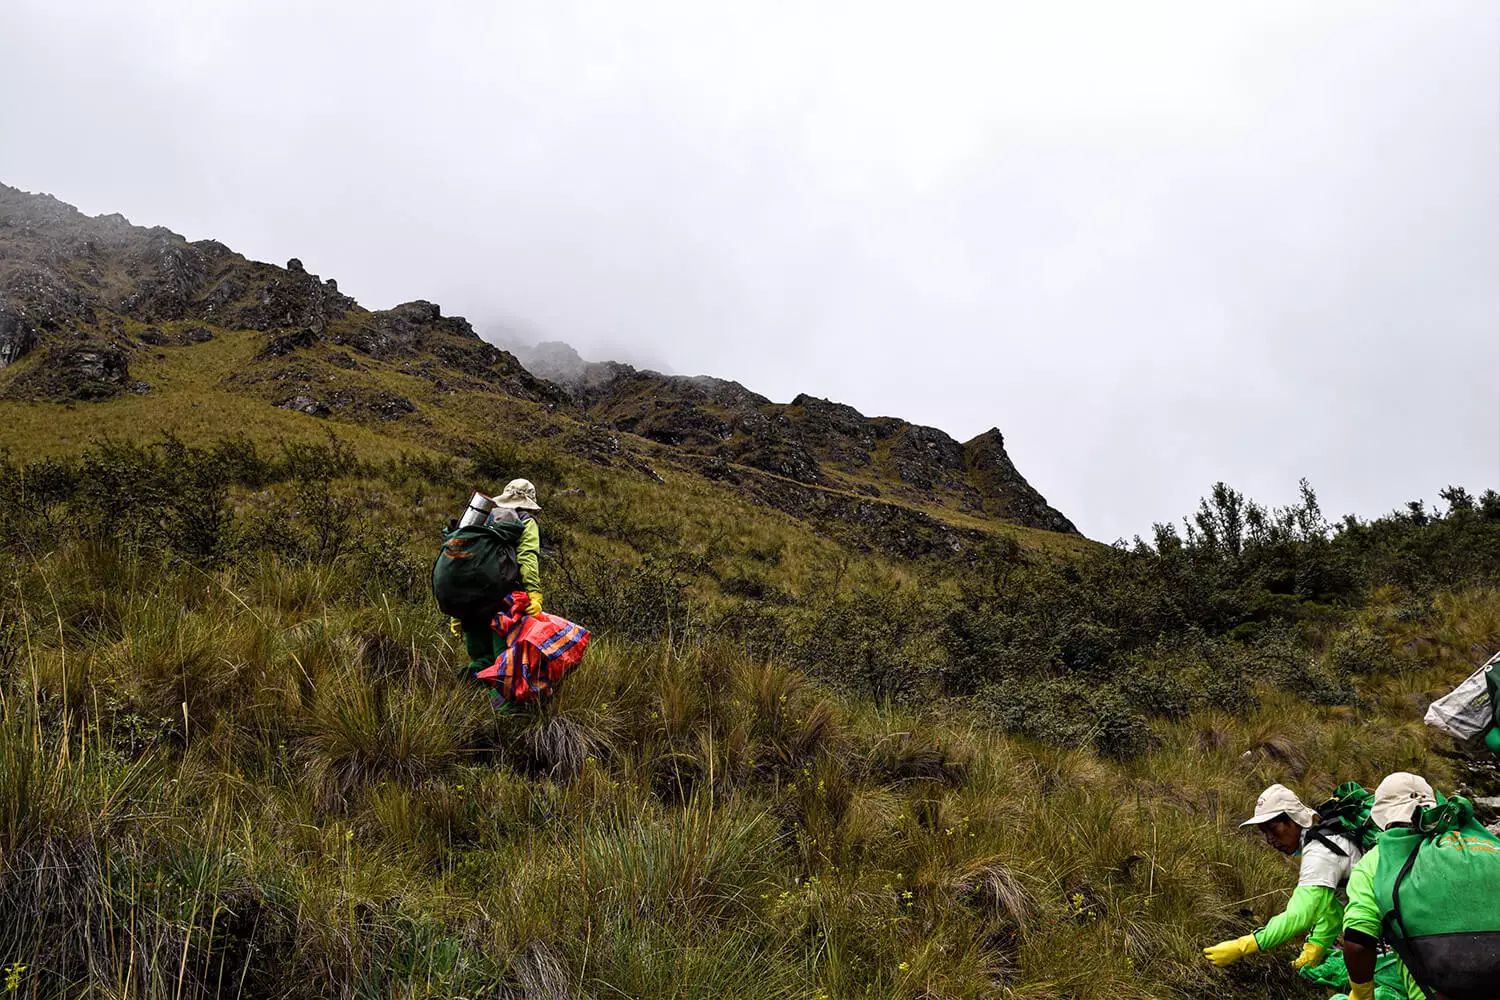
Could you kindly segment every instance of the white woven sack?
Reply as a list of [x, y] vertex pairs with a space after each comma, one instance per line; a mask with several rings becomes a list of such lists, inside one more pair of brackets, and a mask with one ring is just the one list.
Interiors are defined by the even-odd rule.
[[1500, 662], [1498, 653], [1446, 695], [1431, 704], [1424, 718], [1426, 724], [1442, 730], [1461, 740], [1467, 740], [1484, 734], [1494, 723], [1494, 715], [1486, 682], [1486, 673]]

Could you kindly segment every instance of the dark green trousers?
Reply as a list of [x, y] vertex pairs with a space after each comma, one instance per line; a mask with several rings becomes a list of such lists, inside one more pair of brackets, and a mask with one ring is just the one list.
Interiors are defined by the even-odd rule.
[[491, 624], [492, 616], [479, 619], [460, 620], [460, 626], [463, 632], [466, 650], [470, 658], [470, 662], [467, 668], [470, 674], [492, 665], [503, 649], [504, 644], [499, 634], [495, 632]]

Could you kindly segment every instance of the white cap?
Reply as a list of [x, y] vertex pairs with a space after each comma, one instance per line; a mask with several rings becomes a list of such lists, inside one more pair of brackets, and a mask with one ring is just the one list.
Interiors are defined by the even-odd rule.
[[1313, 826], [1315, 815], [1312, 810], [1301, 802], [1297, 795], [1282, 784], [1274, 784], [1265, 790], [1257, 800], [1254, 815], [1239, 826], [1243, 827], [1262, 824], [1281, 816], [1285, 815], [1300, 827], [1307, 828]]
[[1435, 792], [1430, 784], [1420, 776], [1407, 772], [1395, 772], [1383, 779], [1376, 789], [1371, 810], [1371, 820], [1379, 829], [1384, 830], [1394, 823], [1410, 821], [1418, 807], [1430, 807], [1436, 804]]
[[508, 483], [503, 492], [492, 500], [496, 507], [518, 508], [532, 510], [540, 510], [536, 498], [536, 491], [534, 486], [530, 481], [523, 479], [516, 479]]

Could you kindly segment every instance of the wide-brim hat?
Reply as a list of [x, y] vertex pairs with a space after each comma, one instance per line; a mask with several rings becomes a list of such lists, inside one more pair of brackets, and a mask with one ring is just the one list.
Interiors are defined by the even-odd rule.
[[523, 479], [516, 479], [508, 483], [502, 493], [492, 498], [494, 505], [498, 507], [517, 508], [531, 510], [541, 510], [536, 499], [536, 489], [530, 481]]
[[1311, 827], [1316, 819], [1312, 809], [1303, 804], [1296, 794], [1284, 785], [1274, 784], [1265, 790], [1257, 800], [1254, 816], [1239, 825], [1243, 827], [1260, 825], [1284, 815], [1299, 826], [1305, 829]]
[[1435, 792], [1430, 784], [1420, 776], [1407, 772], [1396, 772], [1387, 776], [1376, 788], [1370, 814], [1371, 820], [1379, 829], [1384, 830], [1394, 823], [1411, 821], [1418, 807], [1430, 807], [1436, 804]]

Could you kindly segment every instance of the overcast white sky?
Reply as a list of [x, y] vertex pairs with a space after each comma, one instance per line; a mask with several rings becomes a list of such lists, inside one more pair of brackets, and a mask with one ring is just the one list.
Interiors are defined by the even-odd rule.
[[102, 213], [115, 211], [280, 264], [294, 255], [372, 308], [427, 297], [492, 333], [506, 325], [583, 351], [731, 378], [782, 402], [803, 391], [943, 428], [962, 440], [998, 425], [1022, 473], [1090, 536], [1109, 540], [1188, 513], [1217, 478], [1271, 504], [1293, 499], [1298, 477], [1310, 477], [1330, 513], [1378, 514], [1451, 483], [1500, 488], [1500, 3], [1480, 2], [850, 2], [275, 2], [0, 0], [0, 180]]

